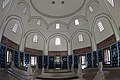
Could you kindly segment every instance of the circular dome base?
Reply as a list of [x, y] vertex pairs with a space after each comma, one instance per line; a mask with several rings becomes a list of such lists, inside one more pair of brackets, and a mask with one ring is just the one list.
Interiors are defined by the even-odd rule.
[[[46, 17], [57, 18], [61, 18], [68, 17], [72, 15], [73, 15], [81, 10], [84, 5], [86, 0], [64, 0], [66, 1], [62, 0], [30, 0], [32, 6], [35, 10], [36, 11], [40, 14], [46, 16]], [[72, 5], [74, 6], [71, 6]]]

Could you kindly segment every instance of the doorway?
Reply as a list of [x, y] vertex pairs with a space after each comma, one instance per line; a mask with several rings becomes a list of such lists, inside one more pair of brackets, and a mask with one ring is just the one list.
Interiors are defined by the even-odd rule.
[[55, 69], [61, 69], [61, 56], [60, 55], [56, 55], [55, 58]]

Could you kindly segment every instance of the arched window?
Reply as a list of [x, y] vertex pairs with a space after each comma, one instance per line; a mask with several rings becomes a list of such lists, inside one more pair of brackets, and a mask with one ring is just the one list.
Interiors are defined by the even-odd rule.
[[93, 11], [93, 7], [91, 6], [89, 6], [89, 10], [92, 14]]
[[33, 40], [33, 42], [37, 43], [38, 41], [38, 36], [36, 35], [34, 35]]
[[81, 34], [79, 35], [78, 36], [78, 42], [82, 42], [83, 40], [83, 35]]
[[107, 0], [109, 4], [113, 7], [115, 6], [114, 1], [115, 0]]
[[17, 33], [18, 28], [18, 24], [15, 23], [12, 29], [13, 32], [16, 33]]
[[76, 26], [80, 24], [78, 19], [75, 19], [75, 24]]
[[37, 63], [37, 57], [35, 56], [31, 56], [31, 66], [35, 66]]
[[41, 24], [41, 20], [38, 20], [37, 23], [38, 26], [42, 25]]
[[58, 22], [56, 25], [56, 29], [60, 29], [60, 24]]
[[98, 22], [98, 26], [101, 33], [104, 29], [102, 22]]
[[3, 10], [5, 8], [10, 1], [11, 0], [4, 0], [2, 6]]
[[61, 41], [60, 38], [56, 38], [55, 41], [55, 45], [61, 45]]
[[23, 14], [25, 15], [27, 11], [27, 7], [25, 6], [23, 9]]

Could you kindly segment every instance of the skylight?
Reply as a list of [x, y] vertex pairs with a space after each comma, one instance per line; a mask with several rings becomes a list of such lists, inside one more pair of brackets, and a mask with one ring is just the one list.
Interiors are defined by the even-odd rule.
[[113, 8], [115, 6], [114, 1], [115, 0], [107, 0], [111, 5]]
[[98, 22], [98, 26], [101, 33], [104, 29], [102, 22]]
[[80, 42], [85, 41], [83, 39], [83, 35], [80, 34], [78, 37], [78, 42]]
[[12, 30], [14, 33], [17, 33], [18, 26], [19, 25], [15, 23]]
[[78, 19], [75, 19], [75, 24], [76, 26], [80, 24]]
[[58, 22], [56, 25], [56, 29], [60, 29], [60, 24]]
[[56, 38], [55, 41], [55, 45], [61, 45], [61, 41], [60, 38]]

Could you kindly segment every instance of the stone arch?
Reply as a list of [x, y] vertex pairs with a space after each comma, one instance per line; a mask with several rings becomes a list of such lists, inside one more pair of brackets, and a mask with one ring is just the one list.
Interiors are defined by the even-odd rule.
[[[5, 32], [5, 30], [7, 26], [11, 20], [15, 20], [19, 21], [20, 25], [19, 28], [20, 26], [21, 32], [20, 30], [21, 34], [19, 45], [21, 45], [22, 39], [22, 37], [24, 33], [24, 27], [21, 17], [20, 17], [16, 15], [12, 15], [8, 16], [5, 20], [4, 23], [1, 28], [0, 30], [2, 30], [1, 33], [2, 34], [1, 37], [2, 39], [2, 36]], [[12, 31], [12, 30], [11, 29], [11, 31]]]
[[45, 19], [40, 16], [31, 16], [28, 20], [29, 23], [32, 19], [39, 19], [45, 23], [46, 27], [47, 28], [48, 28], [48, 24]]
[[45, 52], [45, 48], [46, 40], [45, 36], [38, 30], [36, 29], [32, 29], [34, 30], [31, 30], [25, 33], [23, 37], [23, 43], [22, 47], [23, 51], [26, 44], [26, 40], [28, 36], [29, 35], [33, 33], [37, 33], [43, 40], [43, 54]]
[[58, 20], [51, 22], [48, 26], [48, 30], [50, 26], [54, 24], [59, 23], [65, 25], [66, 29], [68, 29], [68, 24], [62, 21]]
[[[71, 23], [73, 23], [75, 19], [80, 19], [78, 20], [82, 19], [81, 20], [80, 22], [81, 22], [79, 26], [82, 26], [87, 24], [88, 22], [87, 17], [83, 15], [76, 15], [78, 16], [74, 16], [68, 23], [69, 29], [69, 31], [71, 27]], [[72, 29], [73, 27], [74, 26], [76, 25], [72, 25]]]
[[47, 49], [49, 52], [49, 44], [51, 40], [57, 36], [58, 36], [64, 39], [66, 42], [67, 51], [69, 52], [68, 49], [70, 40], [69, 42], [69, 40], [66, 36], [60, 33], [58, 33], [51, 35], [47, 40]]
[[[101, 14], [96, 15], [94, 18], [91, 29], [92, 35], [94, 39], [96, 38], [95, 37], [94, 33], [95, 35], [94, 31], [95, 25], [97, 20], [101, 18], [106, 18], [104, 19], [108, 20], [109, 24], [110, 22], [110, 27], [111, 27], [113, 32], [115, 35], [117, 42], [119, 39], [119, 32], [116, 25], [115, 21], [113, 20], [111, 16], [105, 13], [101, 13]], [[96, 44], [96, 40], [95, 40], [95, 44]]]
[[[101, 7], [100, 6], [100, 4], [98, 0], [92, 0], [87, 3], [86, 8], [85, 14], [87, 17], [88, 20], [88, 13], [91, 13], [89, 14], [94, 15], [96, 12], [97, 10], [95, 9]], [[92, 6], [90, 5], [94, 3], [95, 4], [96, 3], [97, 4], [96, 7], [93, 11], [92, 13], [88, 12], [89, 6]], [[92, 16], [91, 15], [91, 17], [92, 17]]]
[[22, 4], [21, 3], [25, 5], [27, 7], [29, 15], [29, 18], [31, 16], [30, 11], [30, 7], [28, 3], [24, 0], [22, 0], [16, 4], [18, 5]]
[[[72, 54], [73, 53], [72, 49], [73, 51], [72, 45], [73, 43], [72, 42], [74, 38], [78, 33], [82, 33], [86, 34], [89, 38], [89, 41], [91, 42], [89, 42], [93, 50], [93, 45], [94, 47], [92, 40], [92, 36], [91, 32], [87, 31], [89, 30], [81, 29], [76, 30], [71, 36], [70, 38], [71, 50]], [[90, 47], [90, 46], [89, 45], [89, 47]], [[84, 47], [83, 46], [83, 48], [84, 48]]]

